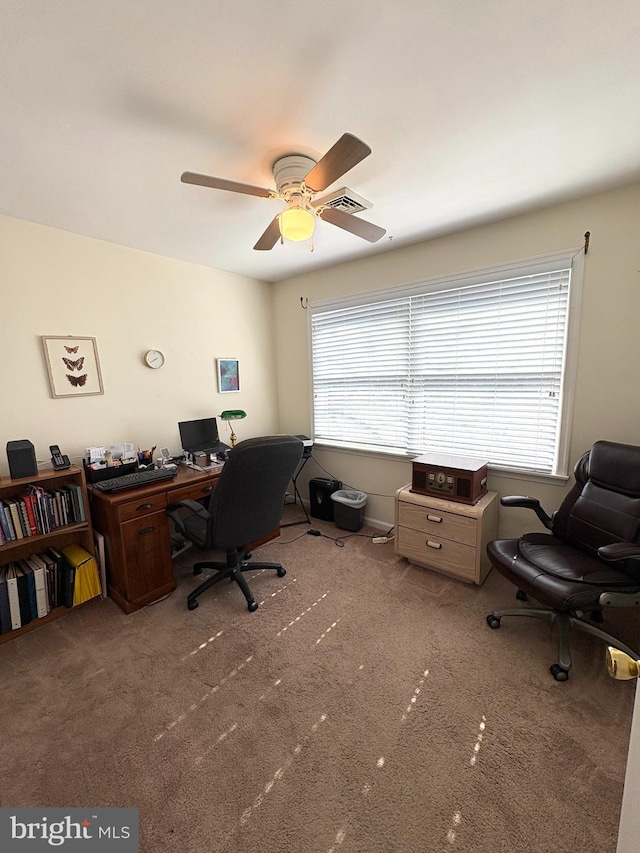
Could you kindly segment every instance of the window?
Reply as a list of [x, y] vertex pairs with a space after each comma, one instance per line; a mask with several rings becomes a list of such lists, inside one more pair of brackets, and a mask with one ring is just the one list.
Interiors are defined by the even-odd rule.
[[418, 285], [406, 289], [310, 306], [311, 322], [314, 441], [333, 445], [412, 455], [431, 451], [487, 459], [492, 466], [551, 474], [565, 473], [569, 402], [568, 367], [572, 361], [567, 343], [576, 280], [570, 253], [532, 263]]

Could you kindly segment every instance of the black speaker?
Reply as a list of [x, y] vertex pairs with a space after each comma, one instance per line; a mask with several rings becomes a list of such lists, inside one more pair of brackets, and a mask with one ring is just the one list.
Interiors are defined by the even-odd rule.
[[35, 476], [38, 474], [38, 470], [34, 446], [28, 439], [7, 442], [6, 449], [11, 479], [17, 479]]

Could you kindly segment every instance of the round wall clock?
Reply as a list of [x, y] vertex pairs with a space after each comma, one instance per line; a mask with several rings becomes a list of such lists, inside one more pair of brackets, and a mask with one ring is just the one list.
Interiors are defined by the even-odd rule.
[[165, 362], [164, 354], [160, 351], [155, 349], [150, 349], [145, 353], [144, 360], [147, 366], [153, 369], [157, 369], [163, 366]]

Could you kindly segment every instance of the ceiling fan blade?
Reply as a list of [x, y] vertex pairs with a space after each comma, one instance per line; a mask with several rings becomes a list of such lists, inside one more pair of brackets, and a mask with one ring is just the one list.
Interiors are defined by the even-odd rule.
[[252, 195], [265, 198], [271, 197], [271, 190], [256, 186], [191, 172], [184, 172], [181, 177], [181, 181], [185, 183]]
[[322, 191], [365, 158], [372, 152], [369, 146], [351, 134], [345, 133], [309, 172], [304, 179], [305, 185], [315, 192]]
[[331, 207], [325, 207], [319, 214], [320, 218], [338, 227], [348, 231], [370, 242], [377, 242], [386, 232], [386, 230], [372, 223]]
[[256, 250], [269, 250], [273, 248], [276, 243], [280, 238], [280, 229], [277, 215], [270, 223], [253, 248]]

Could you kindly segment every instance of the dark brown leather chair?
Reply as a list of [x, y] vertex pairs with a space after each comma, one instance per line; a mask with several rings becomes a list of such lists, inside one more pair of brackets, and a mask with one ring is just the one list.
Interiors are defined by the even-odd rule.
[[529, 616], [550, 620], [557, 625], [559, 633], [558, 661], [549, 666], [551, 673], [557, 681], [567, 681], [571, 665], [569, 633], [572, 628], [586, 632], [623, 651], [637, 660], [639, 654], [592, 623], [602, 621], [603, 611], [610, 607], [640, 606], [640, 447], [604, 441], [599, 441], [578, 460], [574, 470], [575, 484], [554, 516], [548, 516], [536, 498], [513, 496], [501, 498], [501, 504], [510, 507], [527, 507], [534, 511], [550, 533], [529, 533], [518, 539], [492, 540], [486, 547], [493, 566], [518, 587], [517, 597], [523, 601], [530, 597], [544, 606], [494, 609], [486, 618], [490, 628], [499, 628], [503, 616]]
[[212, 586], [227, 578], [234, 580], [245, 596], [249, 611], [255, 611], [258, 606], [243, 573], [256, 570], [273, 569], [281, 577], [287, 573], [280, 563], [249, 562], [248, 545], [265, 537], [278, 527], [282, 514], [286, 490], [302, 456], [303, 444], [296, 436], [283, 435], [247, 439], [232, 449], [213, 491], [208, 508], [193, 500], [179, 501], [167, 507], [167, 513], [183, 536], [201, 549], [219, 548], [226, 550], [226, 561], [198, 561], [193, 566], [194, 575], [201, 574], [204, 568], [217, 571], [188, 595], [187, 604], [191, 611], [198, 606], [198, 597]]

